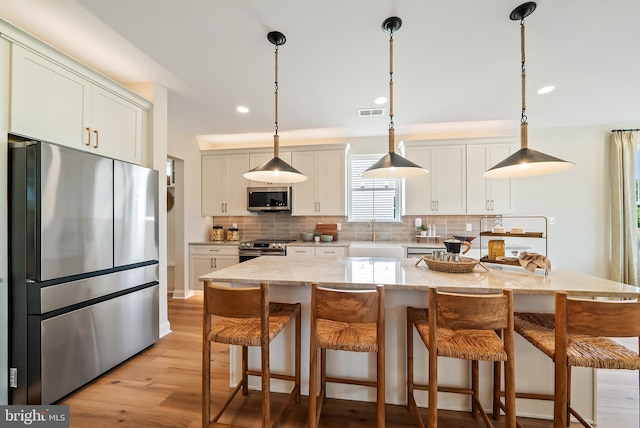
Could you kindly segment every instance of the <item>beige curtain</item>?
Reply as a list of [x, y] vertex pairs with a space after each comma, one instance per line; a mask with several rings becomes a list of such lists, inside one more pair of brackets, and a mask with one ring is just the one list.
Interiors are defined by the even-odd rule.
[[638, 286], [638, 224], [635, 188], [636, 173], [635, 169], [636, 155], [636, 144], [634, 134], [630, 132], [614, 132], [610, 142], [609, 163], [611, 179], [611, 222], [612, 244], [611, 275], [612, 280]]

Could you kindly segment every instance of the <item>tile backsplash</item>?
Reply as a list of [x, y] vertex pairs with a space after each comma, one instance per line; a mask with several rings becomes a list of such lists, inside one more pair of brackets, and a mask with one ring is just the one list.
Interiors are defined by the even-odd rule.
[[[347, 216], [293, 216], [289, 213], [274, 213], [262, 212], [254, 216], [219, 216], [211, 217], [211, 225], [221, 225], [225, 230], [236, 224], [240, 233], [240, 240], [267, 239], [275, 238], [282, 239], [301, 239], [299, 235], [303, 232], [314, 232], [317, 223], [339, 223], [342, 229], [338, 231], [338, 239], [350, 241], [372, 241], [372, 229], [369, 222], [347, 222]], [[423, 225], [436, 224], [436, 234], [444, 239], [456, 235], [473, 236], [478, 237], [480, 230], [480, 215], [454, 215], [440, 216], [403, 216], [401, 222], [376, 222], [375, 227], [376, 241], [383, 242], [410, 242], [416, 240], [414, 223], [416, 217], [421, 217]], [[472, 224], [472, 232], [466, 232], [466, 224]]]

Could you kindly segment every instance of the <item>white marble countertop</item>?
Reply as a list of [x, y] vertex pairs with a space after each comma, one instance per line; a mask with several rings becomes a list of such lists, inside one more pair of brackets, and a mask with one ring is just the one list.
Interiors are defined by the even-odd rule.
[[201, 281], [208, 278], [221, 282], [252, 284], [258, 284], [262, 281], [268, 281], [274, 285], [302, 285], [307, 286], [316, 281], [328, 286], [360, 288], [368, 288], [376, 284], [384, 284], [388, 290], [425, 290], [433, 286], [438, 287], [443, 291], [489, 292], [509, 288], [516, 294], [543, 295], [551, 295], [556, 291], [565, 291], [574, 296], [632, 297], [640, 293], [640, 288], [592, 276], [559, 270], [552, 270], [548, 278], [544, 278], [542, 271], [532, 274], [516, 267], [512, 270], [502, 270], [491, 268], [488, 272], [479, 266], [470, 273], [444, 273], [431, 270], [422, 263], [416, 267], [415, 263], [418, 259], [403, 259], [356, 257], [334, 258], [311, 257], [307, 258], [272, 257], [259, 257], [200, 277]]

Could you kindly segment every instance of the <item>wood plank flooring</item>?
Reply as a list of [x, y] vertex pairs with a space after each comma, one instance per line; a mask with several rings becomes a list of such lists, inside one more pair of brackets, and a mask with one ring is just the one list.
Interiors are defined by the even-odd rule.
[[[169, 317], [173, 331], [154, 345], [57, 403], [70, 406], [70, 424], [72, 428], [103, 428], [118, 426], [140, 428], [150, 427], [201, 428], [201, 314], [202, 296], [186, 300], [169, 300]], [[599, 371], [599, 428], [638, 428], [638, 373], [622, 371]], [[329, 399], [323, 408], [320, 426], [346, 428], [368, 426], [375, 426], [375, 404]], [[237, 398], [221, 420], [227, 426], [255, 427], [260, 425], [260, 394], [254, 391], [246, 398]], [[220, 402], [229, 390], [227, 386], [228, 372], [228, 347], [216, 344], [214, 360], [218, 362], [212, 368], [212, 377], [225, 380], [212, 385], [213, 400]], [[440, 411], [438, 424], [442, 428], [472, 428], [485, 426], [480, 419], [474, 419], [466, 413]], [[386, 426], [390, 428], [416, 426], [416, 421], [404, 406], [386, 405]], [[300, 404], [292, 406], [287, 414], [284, 427], [306, 427], [306, 396]], [[524, 426], [534, 428], [552, 427], [551, 421], [518, 418]], [[284, 395], [272, 394], [274, 413], [284, 400]], [[504, 428], [504, 417], [495, 426]], [[421, 409], [424, 415], [426, 421], [426, 409]]]

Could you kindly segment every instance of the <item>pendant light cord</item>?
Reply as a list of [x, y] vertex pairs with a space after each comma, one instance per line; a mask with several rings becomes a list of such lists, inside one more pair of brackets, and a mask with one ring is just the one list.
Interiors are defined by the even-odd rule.
[[279, 146], [278, 123], [278, 46], [276, 43], [275, 48], [275, 110], [274, 108], [275, 113], [275, 117], [274, 121], [275, 125], [274, 142], [274, 158], [279, 158]]
[[528, 147], [528, 125], [526, 111], [526, 83], [525, 50], [525, 33], [524, 18], [520, 20], [521, 48], [521, 96], [522, 100], [521, 115], [521, 149], [524, 149]]
[[390, 62], [389, 79], [389, 91], [390, 95], [389, 100], [389, 115], [390, 119], [389, 126], [389, 153], [394, 153], [394, 144], [395, 134], [393, 116], [394, 116], [393, 109], [393, 31], [390, 31], [390, 37], [389, 41], [390, 51], [390, 57], [389, 64]]

